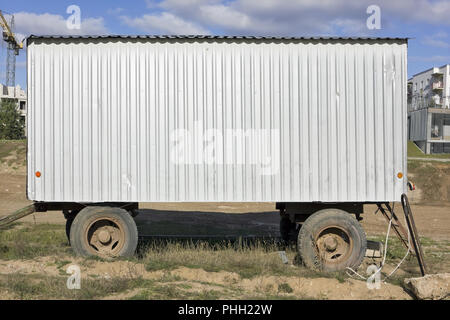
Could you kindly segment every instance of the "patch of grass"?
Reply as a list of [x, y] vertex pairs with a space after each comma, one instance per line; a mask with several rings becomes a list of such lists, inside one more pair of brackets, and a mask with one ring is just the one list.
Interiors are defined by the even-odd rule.
[[179, 297], [183, 297], [184, 299], [184, 295], [183, 293], [182, 295], [180, 290], [178, 290], [178, 286], [174, 284], [168, 284], [164, 285], [156, 285], [152, 287], [151, 291], [147, 292], [152, 292], [157, 294], [163, 296], [168, 299], [175, 299]]
[[60, 269], [67, 265], [71, 263], [71, 261], [67, 260], [57, 260], [55, 263], [58, 269]]
[[330, 273], [329, 276], [332, 277], [333, 277], [339, 281], [339, 283], [344, 283], [345, 281], [348, 277], [345, 272], [336, 272], [334, 273]]
[[193, 288], [189, 285], [184, 283], [170, 284], [161, 284], [154, 281], [152, 284], [146, 287], [141, 291], [137, 294], [130, 298], [130, 300], [151, 300], [155, 299], [159, 300], [168, 299], [177, 299], [200, 300], [214, 300], [218, 299], [223, 296], [223, 292], [216, 290], [206, 290], [194, 291], [190, 289]]
[[200, 293], [194, 294], [193, 299], [194, 300], [215, 300], [219, 299], [222, 295], [223, 297], [222, 292], [215, 290], [206, 290], [202, 291]]
[[404, 276], [398, 276], [394, 274], [394, 275], [389, 278], [387, 282], [391, 284], [399, 286], [403, 288], [405, 288], [404, 280], [409, 277], [410, 277], [410, 275]]
[[187, 290], [192, 289], [192, 285], [191, 285], [187, 283], [182, 283], [178, 285], [183, 289]]
[[407, 146], [407, 153], [408, 157], [415, 157], [427, 159], [431, 158], [444, 159], [450, 159], [450, 154], [426, 154], [421, 151], [414, 142], [410, 141], [408, 141]]
[[148, 271], [163, 270], [171, 270], [175, 269], [178, 265], [175, 261], [171, 261], [167, 259], [156, 259], [153, 257], [151, 258], [147, 258], [146, 261], [146, 270]]
[[74, 299], [81, 300], [98, 298], [122, 292], [135, 288], [141, 283], [140, 279], [122, 278], [100, 279], [81, 279], [81, 289], [67, 289], [66, 282], [68, 277], [63, 277], [39, 275], [9, 274], [0, 276], [0, 289], [7, 290], [19, 299]]
[[282, 283], [278, 285], [278, 292], [283, 293], [292, 293], [293, 291], [292, 287], [287, 283]]
[[142, 290], [137, 294], [128, 299], [130, 300], [149, 300], [150, 292], [147, 290]]
[[162, 277], [158, 280], [161, 282], [174, 282], [183, 280], [178, 276], [177, 275], [173, 275], [169, 273], [164, 273]]
[[66, 255], [72, 252], [68, 244], [65, 232], [64, 226], [52, 224], [37, 224], [35, 225], [24, 225], [23, 227], [4, 230], [0, 230], [0, 259], [8, 260], [13, 259], [29, 259], [41, 256], [64, 254]]
[[[277, 251], [279, 250], [274, 244], [256, 243], [248, 246], [238, 247], [234, 244], [227, 242], [212, 245], [206, 242], [190, 242], [186, 243], [172, 242], [167, 242], [164, 244], [158, 243], [150, 244], [146, 249], [143, 260], [147, 270], [172, 270], [178, 267], [200, 268], [210, 272], [226, 271], [238, 273], [242, 278], [251, 278], [261, 275], [283, 275], [290, 276], [299, 275], [304, 268], [301, 268], [283, 264]], [[294, 251], [289, 254], [294, 255]]]
[[[425, 237], [421, 237], [420, 241], [424, 255], [424, 259], [430, 273], [448, 272], [448, 257], [447, 253], [450, 252], [450, 246], [448, 241], [438, 241]], [[391, 235], [388, 241], [388, 248], [386, 256], [386, 263], [395, 266], [401, 261], [405, 255], [407, 250], [395, 235], [391, 234]], [[403, 277], [399, 277], [394, 274], [387, 282], [397, 285], [401, 285], [403, 283], [403, 279], [412, 276], [418, 276], [419, 270], [417, 259], [411, 252], [401, 266], [402, 271], [405, 273]], [[378, 236], [374, 237], [368, 237], [369, 239], [382, 242], [385, 248], [385, 240], [384, 236]]]
[[65, 266], [68, 266], [66, 265], [71, 264], [71, 261], [67, 260], [58, 260], [60, 259], [56, 260], [54, 264], [55, 264], [57, 268], [60, 275], [63, 276], [67, 275]]
[[[388, 240], [388, 245], [386, 257], [386, 261], [389, 262], [394, 262], [403, 258], [406, 253], [406, 249], [403, 245], [401, 241], [397, 238], [395, 234], [392, 232]], [[371, 237], [367, 237], [369, 241], [370, 240], [381, 242], [385, 251], [386, 247], [385, 240], [386, 240], [385, 236], [369, 236]]]

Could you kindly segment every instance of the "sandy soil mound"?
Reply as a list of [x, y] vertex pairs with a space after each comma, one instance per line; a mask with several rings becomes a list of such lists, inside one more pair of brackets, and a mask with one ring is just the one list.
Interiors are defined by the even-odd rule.
[[[350, 278], [342, 281], [332, 278], [312, 278], [277, 276], [260, 276], [250, 279], [241, 278], [237, 273], [223, 271], [217, 272], [208, 272], [202, 269], [195, 269], [183, 267], [168, 271], [146, 271], [144, 264], [126, 261], [119, 261], [107, 262], [92, 260], [84, 260], [80, 258], [64, 260], [54, 257], [45, 257], [33, 260], [0, 261], [0, 275], [16, 273], [23, 274], [40, 274], [54, 276], [64, 276], [65, 269], [71, 264], [80, 265], [82, 278], [90, 277], [111, 279], [120, 277], [148, 279], [158, 281], [163, 279], [166, 284], [168, 276], [172, 276], [172, 283], [189, 283], [192, 290], [196, 291], [209, 290], [217, 286], [227, 289], [238, 289], [245, 295], [254, 296], [262, 293], [266, 295], [283, 295], [281, 289], [287, 285], [291, 294], [300, 299], [308, 298], [323, 299], [411, 299], [410, 295], [405, 292], [402, 287], [383, 283], [380, 289], [368, 289], [365, 281], [356, 280]], [[143, 289], [138, 288], [109, 297], [113, 299], [126, 299], [136, 295]], [[8, 298], [3, 294], [1, 298]]]

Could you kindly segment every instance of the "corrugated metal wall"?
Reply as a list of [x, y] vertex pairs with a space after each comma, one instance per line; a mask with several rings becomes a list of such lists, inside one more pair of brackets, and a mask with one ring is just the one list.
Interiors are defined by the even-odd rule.
[[[405, 41], [343, 41], [326, 40], [270, 41], [232, 40], [59, 39], [37, 39], [28, 42], [28, 197], [33, 200], [50, 201], [366, 201], [398, 201], [405, 190], [405, 179], [396, 178], [401, 171], [406, 178], [406, 55], [407, 45]], [[199, 163], [181, 164], [171, 160], [174, 130], [185, 129], [192, 133], [199, 123], [206, 129], [217, 129], [219, 134], [229, 130], [269, 130], [270, 138], [248, 141], [240, 145], [234, 141], [216, 145], [219, 157], [231, 157], [231, 163]], [[271, 173], [261, 172], [261, 166], [248, 160], [252, 157], [268, 158], [275, 166]], [[242, 164], [236, 159], [241, 155], [245, 155]], [[40, 179], [35, 176], [36, 170], [41, 172]]]
[[409, 135], [409, 139], [412, 141], [427, 141], [427, 133], [428, 113], [428, 109], [423, 109], [421, 110], [413, 111], [409, 113], [410, 118], [409, 129], [410, 130]]

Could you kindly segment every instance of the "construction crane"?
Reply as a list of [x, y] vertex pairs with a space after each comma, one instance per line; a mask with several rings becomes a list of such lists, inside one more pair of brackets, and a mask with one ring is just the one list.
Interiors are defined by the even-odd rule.
[[9, 25], [3, 13], [0, 9], [0, 24], [2, 28], [3, 32], [3, 39], [7, 44], [7, 50], [6, 73], [6, 86], [10, 86], [15, 87], [15, 77], [16, 57], [19, 53], [19, 50], [23, 48], [23, 43], [17, 41], [13, 32], [14, 24], [14, 17], [15, 16], [11, 15], [11, 19]]

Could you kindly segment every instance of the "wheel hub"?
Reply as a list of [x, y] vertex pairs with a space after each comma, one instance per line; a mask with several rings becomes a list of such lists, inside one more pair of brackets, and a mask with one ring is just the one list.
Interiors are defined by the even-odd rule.
[[105, 244], [111, 240], [111, 236], [109, 232], [106, 228], [102, 228], [99, 232], [98, 234], [98, 238], [101, 243]]
[[329, 251], [335, 251], [338, 245], [338, 243], [336, 239], [332, 236], [328, 236], [324, 241], [324, 245], [328, 252]]
[[347, 231], [340, 227], [336, 226], [331, 226], [323, 229], [317, 233], [316, 240], [316, 247], [318, 251], [318, 254], [323, 262], [330, 265], [334, 264], [338, 264], [345, 260], [351, 253], [353, 249], [353, 243]]
[[90, 251], [97, 255], [107, 257], [118, 256], [125, 243], [125, 234], [124, 229], [121, 223], [115, 219], [103, 217], [93, 221], [87, 229], [85, 238]]

